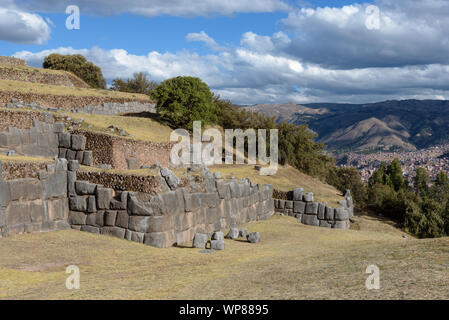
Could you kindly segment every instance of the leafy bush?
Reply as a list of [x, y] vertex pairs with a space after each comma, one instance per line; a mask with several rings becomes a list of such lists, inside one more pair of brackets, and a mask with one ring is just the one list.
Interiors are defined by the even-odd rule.
[[217, 123], [217, 108], [214, 102], [213, 95], [207, 85], [198, 78], [192, 77], [184, 77], [180, 76], [175, 78], [169, 79], [164, 81], [151, 92], [151, 96], [157, 103], [156, 108], [161, 117], [169, 121], [174, 126], [188, 129], [192, 129], [193, 121], [201, 120], [203, 125], [212, 124]]
[[94, 88], [98, 88], [103, 89], [106, 87], [106, 82], [103, 76], [100, 68], [92, 63], [87, 61], [85, 57], [81, 55], [69, 55], [51, 54], [45, 58], [43, 64], [43, 68], [57, 70], [62, 70], [71, 72], [83, 80], [89, 85]]

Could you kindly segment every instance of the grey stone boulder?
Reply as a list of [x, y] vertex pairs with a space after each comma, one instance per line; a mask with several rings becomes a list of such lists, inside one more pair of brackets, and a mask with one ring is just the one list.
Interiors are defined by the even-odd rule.
[[208, 241], [208, 234], [196, 233], [193, 240], [193, 246], [194, 248], [198, 248], [205, 249]]
[[248, 234], [248, 230], [247, 228], [243, 228], [239, 230], [239, 237], [241, 237], [246, 238]]
[[304, 201], [307, 202], [312, 202], [314, 201], [314, 197], [313, 193], [309, 192], [311, 193], [304, 194]]
[[259, 232], [255, 232], [248, 234], [247, 237], [248, 242], [252, 243], [256, 243], [260, 242], [261, 237], [260, 236]]
[[226, 236], [227, 239], [237, 239], [239, 236], [239, 230], [236, 228], [231, 228], [227, 235]]
[[225, 248], [225, 244], [224, 240], [211, 240], [210, 245], [211, 243], [211, 245], [210, 249], [215, 250], [224, 250]]
[[212, 235], [211, 239], [214, 240], [218, 240], [222, 241], [224, 240], [224, 236], [223, 232], [214, 232]]

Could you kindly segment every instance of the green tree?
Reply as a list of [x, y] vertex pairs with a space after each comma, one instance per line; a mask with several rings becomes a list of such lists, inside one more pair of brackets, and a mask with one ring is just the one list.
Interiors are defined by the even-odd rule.
[[444, 171], [440, 171], [442, 172], [439, 172], [434, 183], [430, 189], [430, 193], [432, 198], [440, 202], [446, 202], [449, 197], [449, 179], [447, 173]]
[[122, 80], [121, 78], [117, 78], [112, 81], [111, 90], [119, 91], [124, 92], [137, 93], [150, 95], [152, 90], [158, 85], [153, 81], [149, 81], [146, 74], [140, 72], [138, 73], [134, 73], [132, 79]]
[[416, 193], [422, 197], [423, 197], [427, 196], [429, 192], [429, 186], [430, 178], [428, 173], [425, 169], [421, 167], [417, 169], [416, 174], [414, 178], [414, 186]]
[[388, 166], [386, 171], [387, 179], [389, 178], [389, 181], [386, 181], [389, 185], [391, 182], [391, 186], [397, 191], [407, 186], [407, 183], [403, 176], [402, 168], [399, 159], [395, 158], [389, 166]]
[[83, 80], [89, 85], [94, 88], [98, 88], [103, 89], [106, 87], [106, 82], [103, 76], [100, 68], [92, 63], [87, 61], [85, 57], [79, 54], [75, 55], [69, 55], [51, 54], [45, 58], [43, 64], [43, 68], [57, 70], [62, 70], [71, 72]]
[[212, 124], [217, 123], [217, 115], [218, 111], [211, 92], [208, 86], [198, 78], [185, 76], [185, 77], [180, 76], [175, 78], [169, 79], [164, 81], [153, 90], [151, 92], [151, 96], [157, 103], [156, 108], [161, 117], [171, 122], [174, 126], [192, 129], [193, 121], [201, 120], [203, 125]]

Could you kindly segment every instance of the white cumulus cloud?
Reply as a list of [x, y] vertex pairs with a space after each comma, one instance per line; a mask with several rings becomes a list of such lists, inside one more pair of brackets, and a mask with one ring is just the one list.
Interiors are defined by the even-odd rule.
[[16, 43], [31, 44], [42, 44], [47, 42], [50, 36], [51, 31], [49, 26], [41, 16], [14, 9], [4, 8], [0, 8], [0, 40]]

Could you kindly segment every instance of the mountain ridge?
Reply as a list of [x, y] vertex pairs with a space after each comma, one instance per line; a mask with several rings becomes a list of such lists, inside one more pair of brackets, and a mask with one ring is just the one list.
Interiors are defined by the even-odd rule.
[[297, 125], [306, 124], [314, 131], [318, 133], [318, 140], [328, 145], [329, 150], [337, 152], [352, 151], [361, 152], [385, 150], [406, 150], [411, 151], [449, 142], [449, 135], [448, 131], [449, 125], [449, 100], [418, 100], [410, 99], [408, 100], [389, 100], [381, 102], [358, 104], [334, 103], [321, 103], [299, 104], [289, 103], [272, 105], [262, 104], [243, 107], [247, 110], [258, 112], [271, 116], [276, 116], [277, 121], [286, 121]]

